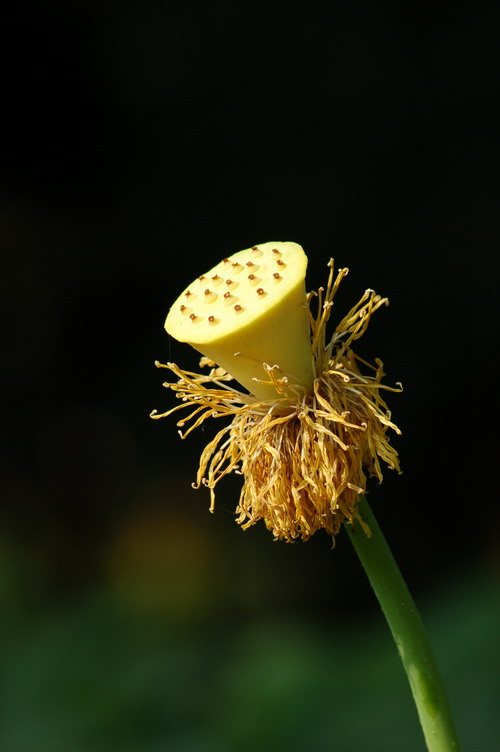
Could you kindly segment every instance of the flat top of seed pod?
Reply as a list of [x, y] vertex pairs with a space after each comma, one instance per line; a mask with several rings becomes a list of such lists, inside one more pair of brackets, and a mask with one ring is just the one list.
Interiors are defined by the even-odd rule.
[[237, 329], [249, 326], [282, 302], [285, 297], [304, 280], [307, 266], [307, 258], [301, 246], [291, 242], [268, 242], [233, 254], [193, 281], [172, 306], [165, 322], [165, 328], [170, 335], [182, 342], [198, 344], [213, 342], [232, 333]]

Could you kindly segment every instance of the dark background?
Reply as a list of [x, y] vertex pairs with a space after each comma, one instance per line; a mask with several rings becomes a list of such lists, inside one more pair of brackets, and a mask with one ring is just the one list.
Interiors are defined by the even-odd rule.
[[395, 439], [404, 473], [369, 487], [373, 507], [422, 610], [443, 668], [466, 750], [493, 751], [499, 730], [494, 698], [498, 696], [498, 539], [495, 334], [499, 236], [499, 4], [334, 2], [325, 7], [233, 3], [43, 1], [17, 4], [3, 20], [0, 228], [2, 307], [2, 505], [0, 513], [0, 592], [3, 598], [0, 745], [3, 752], [85, 750], [281, 750], [419, 750], [422, 744], [402, 671], [360, 566], [343, 535], [332, 553], [327, 535], [317, 534], [308, 544], [276, 544], [260, 525], [243, 534], [233, 521], [239, 482], [221, 484], [215, 516], [208, 513], [208, 492], [191, 490], [200, 450], [212, 434], [210, 426], [181, 443], [173, 418], [153, 423], [147, 414], [173, 406], [154, 359], [194, 367], [197, 355], [165, 335], [162, 323], [173, 300], [190, 281], [230, 253], [271, 239], [301, 242], [309, 257], [308, 289], [324, 284], [329, 256], [350, 269], [335, 310], [341, 317], [368, 286], [389, 297], [392, 305], [378, 313], [356, 351], [365, 358], [382, 357], [389, 385], [402, 380], [405, 391], [388, 399], [403, 436]]

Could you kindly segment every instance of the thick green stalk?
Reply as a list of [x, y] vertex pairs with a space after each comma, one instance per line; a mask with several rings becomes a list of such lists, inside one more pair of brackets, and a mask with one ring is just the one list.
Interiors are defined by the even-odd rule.
[[362, 497], [359, 504], [359, 510], [361, 517], [371, 530], [371, 537], [367, 536], [358, 522], [345, 526], [377, 597], [389, 625], [410, 683], [413, 695], [429, 752], [459, 752], [460, 748], [443, 683], [421, 619], [411, 595], [391, 552], [366, 499]]

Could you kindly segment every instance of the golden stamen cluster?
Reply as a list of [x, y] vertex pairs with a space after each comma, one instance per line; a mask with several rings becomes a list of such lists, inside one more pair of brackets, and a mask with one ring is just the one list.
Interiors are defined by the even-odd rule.
[[[202, 452], [195, 487], [208, 486], [211, 494], [211, 512], [214, 508], [216, 484], [228, 473], [237, 472], [243, 475], [243, 485], [237, 509], [237, 522], [245, 529], [262, 519], [275, 538], [290, 541], [298, 538], [307, 539], [320, 528], [335, 537], [343, 521], [360, 519], [357, 507], [358, 496], [366, 491], [366, 474], [382, 480], [381, 462], [399, 472], [398, 456], [386, 437], [389, 428], [400, 434], [381, 395], [381, 390], [400, 391], [382, 384], [383, 371], [381, 360], [373, 367], [354, 354], [350, 345], [365, 332], [372, 314], [388, 301], [369, 289], [336, 328], [327, 342], [326, 329], [337, 288], [349, 270], [341, 269], [334, 276], [334, 263], [331, 259], [327, 286], [307, 295], [305, 301], [310, 331], [310, 359], [314, 377], [312, 389], [307, 391], [292, 383], [277, 365], [263, 364], [259, 387], [265, 398], [245, 393], [227, 384], [233, 377], [206, 357], [199, 363], [212, 369], [206, 374], [187, 372], [172, 363], [155, 365], [171, 370], [178, 380], [163, 385], [175, 392], [181, 403], [162, 414], [152, 413], [153, 418], [163, 417], [185, 408], [193, 409], [176, 424], [182, 429], [190, 424], [185, 432], [179, 431], [182, 439], [209, 418], [231, 418], [230, 423], [221, 429]], [[371, 370], [370, 376], [361, 374], [360, 364]]]

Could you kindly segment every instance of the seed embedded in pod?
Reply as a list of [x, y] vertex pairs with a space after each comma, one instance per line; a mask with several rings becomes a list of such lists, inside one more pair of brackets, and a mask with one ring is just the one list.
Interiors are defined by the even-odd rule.
[[204, 303], [208, 303], [212, 306], [217, 299], [218, 297], [217, 293], [214, 292], [207, 288], [204, 292]]

